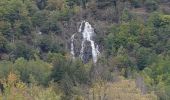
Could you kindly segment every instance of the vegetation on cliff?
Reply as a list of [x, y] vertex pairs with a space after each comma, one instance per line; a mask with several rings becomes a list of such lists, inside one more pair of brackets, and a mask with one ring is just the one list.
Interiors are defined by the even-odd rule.
[[[170, 100], [170, 19], [170, 4], [169, 0], [1, 0], [0, 3], [0, 92], [0, 99], [11, 100], [126, 100]], [[82, 20], [86, 20], [93, 26], [95, 33], [95, 42], [99, 45], [100, 57], [95, 65], [91, 60], [84, 64], [78, 56], [73, 60], [70, 53], [70, 46], [72, 34], [76, 33]], [[82, 36], [76, 36], [77, 40]], [[78, 41], [77, 45], [81, 45]]]

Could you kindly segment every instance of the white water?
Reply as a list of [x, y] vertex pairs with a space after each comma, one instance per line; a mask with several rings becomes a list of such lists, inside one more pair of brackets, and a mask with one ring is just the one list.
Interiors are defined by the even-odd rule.
[[73, 57], [73, 59], [75, 59], [74, 46], [74, 39], [75, 35], [74, 33], [71, 37], [71, 53]]
[[37, 33], [40, 35], [43, 33], [40, 31]]
[[[82, 40], [80, 53], [80, 57], [83, 61], [84, 50], [84, 46], [85, 42], [84, 37], [83, 35], [83, 40]], [[83, 23], [86, 21], [82, 21], [79, 28], [79, 29], [80, 34], [82, 31]]]
[[82, 21], [79, 28], [78, 32], [82, 32], [83, 23], [86, 21]]
[[[82, 33], [83, 37], [82, 43], [81, 46], [80, 56], [83, 61], [84, 51], [85, 41], [89, 41], [91, 44], [92, 52], [93, 62], [96, 63], [98, 58], [98, 56], [100, 53], [98, 49], [98, 45], [96, 46], [95, 47], [95, 43], [92, 38], [94, 34], [94, 30], [92, 26], [91, 26], [89, 22], [87, 22], [83, 21], [80, 26], [79, 31], [80, 32]], [[82, 26], [84, 22], [84, 28], [82, 32]]]
[[36, 27], [36, 34], [37, 32], [40, 36], [42, 33], [38, 27]]
[[[85, 45], [85, 41], [89, 41], [91, 45], [92, 50], [92, 54], [93, 62], [96, 63], [99, 55], [100, 53], [98, 49], [99, 48], [97, 44], [95, 47], [95, 43], [92, 38], [94, 35], [94, 30], [92, 26], [91, 26], [89, 22], [83, 21], [82, 21], [80, 26], [78, 30], [79, 33], [82, 33], [83, 37], [82, 43], [81, 44], [80, 57], [83, 61], [84, 53]], [[71, 37], [71, 53], [73, 57], [74, 60], [75, 58], [74, 45], [73, 41], [74, 43], [74, 39], [75, 35], [74, 33]], [[84, 27], [83, 29], [83, 25], [84, 23]]]

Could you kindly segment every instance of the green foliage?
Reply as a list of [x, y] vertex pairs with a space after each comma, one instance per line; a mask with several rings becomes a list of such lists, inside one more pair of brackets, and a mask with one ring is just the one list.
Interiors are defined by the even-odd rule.
[[1, 61], [0, 64], [1, 71], [0, 73], [0, 77], [3, 78], [7, 77], [7, 76], [11, 70], [12, 71], [13, 71], [17, 73], [20, 77], [23, 82], [29, 83], [31, 82], [30, 78], [34, 78], [37, 83], [40, 84], [47, 85], [49, 81], [49, 77], [51, 73], [51, 68], [52, 66], [50, 64], [46, 63], [43, 61], [38, 59], [34, 60], [30, 60], [28, 61], [22, 58], [20, 58], [16, 60], [15, 63], [5, 61]]
[[[59, 81], [63, 79], [64, 76], [65, 78], [65, 74], [67, 77], [67, 74], [69, 78], [74, 82], [82, 83], [86, 83], [88, 79], [88, 76], [86, 70], [83, 65], [81, 61], [75, 61], [77, 62], [68, 61], [63, 59], [61, 60], [59, 61], [61, 62], [56, 61], [58, 62], [54, 62], [54, 66], [53, 70], [52, 75], [51, 77], [55, 80], [53, 81]], [[58, 56], [59, 57], [62, 55]]]
[[143, 73], [142, 74], [145, 78], [146, 80], [145, 81], [149, 87], [151, 89], [157, 91], [154, 93], [158, 93], [157, 94], [160, 98], [162, 100], [168, 100], [170, 98], [169, 93], [169, 87], [170, 83], [169, 85], [170, 80], [169, 79], [170, 73], [169, 69], [170, 61], [169, 57], [160, 57], [156, 60], [158, 61], [154, 63], [150, 66], [144, 69]]
[[[137, 43], [137, 40], [141, 30], [144, 27], [138, 23], [137, 23], [133, 21], [132, 21], [128, 23], [124, 23], [119, 26], [114, 26], [111, 30], [111, 32], [105, 40], [105, 47], [108, 53], [111, 54], [115, 54], [120, 47], [123, 46], [125, 48], [129, 49], [129, 50], [133, 48]], [[118, 27], [120, 28], [115, 28]]]
[[170, 16], [169, 15], [165, 15], [158, 13], [152, 13], [149, 19], [149, 26], [151, 24], [153, 27], [158, 28], [164, 27], [170, 25]]
[[2, 7], [1, 5], [0, 12], [0, 16], [6, 19], [7, 20], [12, 21], [10, 22], [14, 22], [14, 21], [19, 19], [27, 14], [27, 12], [24, 4], [23, 4], [21, 0], [9, 0], [11, 1], [2, 0], [1, 3]]
[[41, 87], [37, 86], [35, 86], [33, 85], [30, 90], [31, 92], [31, 96], [32, 96], [34, 100], [61, 100], [61, 98], [62, 94], [60, 93], [57, 94], [53, 89], [52, 87], [46, 88]]
[[36, 0], [36, 4], [39, 9], [42, 10], [46, 7], [47, 3], [47, 0]]
[[73, 7], [75, 5], [79, 5], [85, 7], [85, 4], [88, 3], [86, 2], [90, 0], [66, 0], [66, 1], [68, 5], [68, 6]]
[[63, 98], [67, 99], [65, 98], [70, 98], [70, 96], [74, 93], [73, 90], [74, 92], [74, 87], [79, 86], [79, 84], [84, 84], [88, 82], [89, 80], [88, 71], [81, 61], [78, 60], [74, 62], [69, 60], [62, 56], [63, 55], [58, 54], [56, 58], [55, 56], [55, 61], [53, 58], [54, 68], [53, 66], [51, 77], [53, 81], [54, 79], [54, 82], [58, 82], [62, 89], [66, 95], [67, 96]]
[[146, 48], [139, 48], [136, 52], [136, 57], [137, 55], [136, 61], [137, 59], [137, 65], [140, 70], [142, 70], [147, 66], [153, 62], [154, 62], [155, 56], [155, 55], [150, 49]]
[[[6, 96], [6, 99], [13, 100], [23, 100], [26, 98], [36, 100], [62, 100], [79, 100], [86, 99], [86, 95], [92, 95], [97, 98], [104, 89], [105, 85], [97, 84], [96, 87], [92, 87], [94, 82], [99, 80], [104, 81], [110, 85], [110, 93], [116, 91], [120, 98], [124, 98], [128, 95], [131, 97], [138, 95], [137, 99], [141, 97], [146, 98], [146, 96], [142, 95], [131, 81], [126, 81], [110, 84], [111, 82], [120, 80], [117, 76], [121, 75], [127, 78], [136, 78], [139, 73], [143, 76], [148, 88], [148, 92], [153, 91], [159, 96], [160, 100], [169, 100], [170, 84], [169, 72], [170, 40], [170, 16], [160, 13], [162, 9], [167, 9], [166, 3], [162, 5], [162, 1], [154, 0], [74, 0], [0, 0], [0, 61], [0, 90], [5, 89], [4, 94], [0, 94], [0, 98]], [[91, 23], [92, 23], [95, 28], [96, 37], [100, 40], [97, 40], [101, 54], [97, 63], [93, 65], [91, 62], [84, 64], [78, 59], [72, 60], [68, 52], [69, 50], [70, 38], [71, 34], [76, 32], [78, 23], [83, 17]], [[117, 86], [121, 88], [124, 87], [132, 86], [136, 94], [132, 95], [131, 93], [126, 95], [123, 91], [117, 91]], [[76, 55], [80, 55], [77, 52], [80, 48], [75, 47]], [[87, 92], [92, 93], [89, 87], [90, 87], [94, 90], [93, 94], [87, 94]], [[3, 87], [1, 86], [3, 79], [6, 79]], [[49, 83], [50, 81], [54, 82], [53, 87]], [[110, 97], [115, 99], [115, 95], [111, 94]], [[156, 10], [160, 12], [148, 13]], [[6, 61], [2, 61], [2, 59], [6, 59]], [[74, 38], [79, 39], [79, 36]]]
[[[135, 58], [137, 68], [141, 70], [147, 66], [155, 61], [156, 54], [160, 54], [164, 52], [164, 53], [168, 53], [168, 48], [170, 47], [166, 45], [168, 45], [169, 35], [169, 31], [168, 27], [170, 27], [169, 22], [169, 16], [167, 15], [163, 15], [155, 13], [153, 13], [149, 18], [148, 22], [147, 20], [147, 25], [142, 25], [142, 22], [132, 19], [132, 20], [124, 22], [118, 26], [116, 25], [115, 25], [110, 29], [110, 33], [105, 39], [105, 45], [104, 45], [106, 49], [106, 56], [108, 55], [112, 55], [116, 56], [118, 52], [118, 49], [121, 47], [125, 48], [130, 55], [126, 55], [130, 58], [132, 57]], [[126, 16], [123, 18], [127, 18]]]
[[33, 58], [33, 57], [35, 53], [35, 51], [32, 46], [28, 45], [28, 44], [21, 41], [17, 41], [14, 45], [16, 46], [12, 49], [15, 49], [13, 51], [13, 55], [14, 53], [15, 58], [24, 57], [25, 59], [29, 59]]
[[141, 7], [142, 3], [141, 1], [143, 0], [131, 0], [131, 5], [136, 8]]
[[21, 81], [20, 80], [16, 75], [17, 74], [10, 73], [6, 79], [5, 78], [3, 83], [4, 87], [4, 91], [5, 91], [4, 93], [0, 93], [0, 99], [15, 100], [31, 100], [29, 99], [36, 100], [61, 100], [62, 93], [61, 93], [59, 89], [54, 91], [54, 90], [51, 86], [47, 88], [41, 87], [43, 86], [38, 86], [34, 84], [32, 84], [29, 86]]
[[47, 52], [60, 53], [58, 52], [63, 53], [64, 53], [64, 45], [62, 40], [58, 38], [53, 37], [54, 35], [49, 36], [51, 35], [45, 35], [43, 36], [41, 37], [43, 38], [40, 38], [37, 44], [38, 48], [39, 46], [41, 51], [46, 53]]
[[0, 33], [0, 53], [5, 52], [7, 52], [7, 43], [8, 43], [5, 37], [3, 37]]
[[9, 34], [11, 25], [9, 22], [5, 21], [0, 21], [0, 33], [5, 36], [7, 36], [5, 37], [9, 36], [10, 32]]
[[93, 84], [91, 88], [89, 89], [88, 98], [93, 100], [103, 99], [114, 100], [132, 100], [130, 99], [137, 100], [157, 100], [157, 96], [153, 93], [148, 93], [142, 94], [142, 93], [136, 86], [136, 82], [135, 84], [134, 80], [131, 80], [119, 79], [119, 81], [111, 83], [111, 82], [109, 83], [101, 81], [98, 82]]
[[8, 61], [0, 61], [0, 79], [3, 79], [7, 77], [10, 72], [11, 69], [12, 71], [13, 66], [12, 62]]
[[35, 61], [33, 60], [28, 61], [23, 59], [24, 58], [20, 58], [16, 60], [14, 64], [14, 70], [15, 70], [19, 73], [20, 77], [23, 82], [30, 82], [29, 77], [30, 79], [30, 75], [40, 84], [47, 85], [49, 81], [49, 77], [51, 72], [51, 65], [42, 61], [43, 60], [36, 59]]
[[43, 25], [46, 21], [48, 17], [47, 14], [48, 16], [48, 12], [46, 11], [39, 11], [35, 12], [31, 18], [32, 18], [33, 25], [35, 26], [39, 26]]
[[133, 16], [132, 15], [128, 9], [124, 9], [122, 13], [121, 20], [121, 21], [125, 22], [129, 22], [127, 21], [132, 20]]
[[170, 25], [170, 20], [168, 15], [164, 15], [157, 13], [153, 13], [149, 19], [148, 24], [148, 25], [152, 30], [152, 35], [154, 32], [155, 43], [154, 41], [153, 49], [157, 52], [155, 53], [167, 52], [168, 47], [167, 46], [169, 38], [169, 35], [168, 35], [170, 31], [169, 29]]
[[145, 3], [146, 9], [150, 12], [157, 10], [159, 8], [157, 0], [146, 0]]

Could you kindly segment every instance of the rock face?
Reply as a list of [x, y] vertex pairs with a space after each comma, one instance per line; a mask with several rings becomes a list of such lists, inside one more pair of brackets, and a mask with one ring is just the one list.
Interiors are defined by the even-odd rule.
[[98, 45], [95, 43], [94, 38], [94, 34], [95, 36], [94, 30], [90, 23], [85, 21], [82, 21], [78, 30], [78, 33], [72, 35], [71, 38], [71, 52], [73, 59], [76, 57], [80, 57], [84, 63], [90, 62], [89, 61], [92, 57], [93, 62], [96, 63], [99, 55], [100, 53], [98, 49]]

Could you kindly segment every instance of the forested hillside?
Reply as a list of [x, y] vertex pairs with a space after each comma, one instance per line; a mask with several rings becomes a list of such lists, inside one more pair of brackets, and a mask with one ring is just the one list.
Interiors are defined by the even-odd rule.
[[0, 100], [170, 100], [170, 0], [0, 0]]

